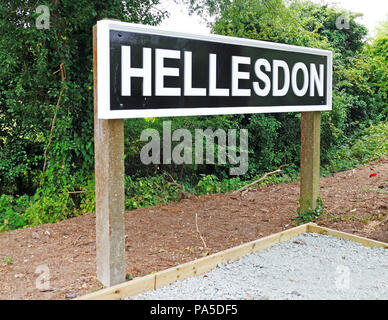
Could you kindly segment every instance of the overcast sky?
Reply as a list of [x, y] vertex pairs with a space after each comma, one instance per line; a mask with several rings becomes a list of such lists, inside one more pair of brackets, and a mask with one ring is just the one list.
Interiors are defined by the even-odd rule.
[[[371, 36], [378, 22], [384, 20], [385, 16], [388, 15], [388, 0], [311, 0], [314, 2], [320, 3], [337, 4], [337, 6], [355, 12], [359, 12], [364, 14], [364, 16], [357, 19], [358, 21], [366, 26], [369, 30]], [[210, 33], [210, 31], [198, 16], [189, 16], [185, 7], [183, 6], [176, 5], [173, 0], [162, 0], [162, 7], [170, 12], [170, 18], [166, 19], [161, 26], [167, 29], [190, 33]]]

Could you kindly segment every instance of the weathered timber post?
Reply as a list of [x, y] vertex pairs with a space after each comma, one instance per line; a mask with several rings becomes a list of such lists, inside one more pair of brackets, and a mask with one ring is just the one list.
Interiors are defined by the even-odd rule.
[[124, 119], [98, 119], [97, 96], [97, 29], [94, 25], [93, 32], [93, 56], [94, 60], [93, 64], [94, 94], [94, 133], [95, 167], [95, 196], [96, 218], [96, 253], [97, 275], [98, 280], [106, 287], [125, 282], [125, 235], [124, 212]]
[[300, 203], [302, 211], [308, 210], [309, 208], [314, 209], [316, 208], [319, 195], [320, 183], [320, 119], [321, 115], [319, 111], [315, 111], [313, 112], [302, 112], [301, 117], [301, 161], [300, 197], [301, 203]]

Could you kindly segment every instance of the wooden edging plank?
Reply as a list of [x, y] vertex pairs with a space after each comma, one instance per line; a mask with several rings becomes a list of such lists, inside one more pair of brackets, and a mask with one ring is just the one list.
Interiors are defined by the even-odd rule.
[[155, 283], [155, 276], [156, 275], [152, 274], [137, 278], [136, 278], [128, 282], [126, 282], [110, 287], [100, 290], [96, 292], [79, 297], [74, 300], [117, 300], [144, 292], [149, 291], [154, 289]]
[[281, 242], [287, 241], [303, 233], [316, 233], [325, 235], [329, 235], [354, 241], [369, 247], [381, 247], [388, 248], [388, 244], [381, 242], [358, 236], [319, 226], [314, 223], [309, 223], [296, 227], [255, 240], [220, 252], [161, 271], [153, 274], [142, 277], [114, 286], [77, 298], [81, 300], [101, 300], [120, 299], [159, 288], [172, 283], [178, 280], [182, 280], [186, 278], [202, 274], [214, 269], [217, 265], [237, 260], [246, 255], [259, 252], [269, 248], [274, 245]]
[[361, 244], [368, 247], [379, 247], [388, 248], [388, 243], [386, 243], [374, 240], [359, 236], [343, 232], [328, 228], [320, 226], [314, 223], [310, 223], [308, 224], [307, 225], [307, 232], [310, 233], [318, 233], [324, 235], [330, 235], [339, 238], [347, 239]]

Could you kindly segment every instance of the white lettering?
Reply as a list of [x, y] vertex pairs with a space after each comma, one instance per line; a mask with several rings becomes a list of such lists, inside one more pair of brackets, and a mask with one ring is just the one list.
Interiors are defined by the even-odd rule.
[[192, 52], [188, 51], [185, 51], [184, 54], [184, 95], [187, 96], [206, 96], [206, 88], [192, 88]]
[[181, 88], [169, 88], [164, 86], [164, 77], [168, 76], [179, 77], [179, 68], [164, 67], [164, 58], [176, 59], [180, 59], [180, 50], [156, 49], [155, 52], [155, 96], [181, 96]]
[[217, 88], [216, 84], [217, 72], [217, 65], [216, 67], [217, 62], [217, 58], [216, 54], [209, 54], [209, 95], [212, 96], [229, 96], [229, 89], [223, 89]]
[[[282, 60], [273, 60], [273, 75], [272, 80], [273, 92], [273, 96], [285, 96], [287, 93], [289, 88], [290, 82], [290, 75], [288, 66], [286, 62]], [[284, 72], [284, 83], [283, 88], [279, 89], [279, 68], [282, 68]]]
[[310, 81], [310, 96], [314, 96], [315, 88], [316, 86], [318, 93], [319, 97], [324, 95], [324, 65], [322, 64], [319, 65], [319, 77], [318, 75], [315, 64], [310, 64], [310, 76], [311, 74]]
[[250, 78], [250, 74], [249, 72], [245, 72], [239, 71], [239, 64], [246, 64], [250, 65], [251, 61], [250, 57], [236, 56], [232, 56], [232, 96], [250, 96], [251, 94], [251, 90], [249, 89], [240, 89], [239, 86], [239, 79], [248, 79]]
[[[295, 95], [300, 96], [304, 96], [306, 93], [308, 89], [309, 81], [309, 77], [308, 70], [305, 64], [300, 62], [299, 62], [294, 65], [294, 66], [292, 70], [291, 81], [292, 88]], [[299, 89], [297, 85], [297, 75], [299, 70], [302, 70], [303, 74], [303, 84], [302, 89]]]
[[261, 88], [260, 87], [258, 82], [253, 82], [253, 88], [255, 92], [258, 96], [267, 96], [269, 93], [271, 89], [271, 84], [270, 79], [267, 74], [266, 74], [262, 71], [261, 70], [261, 66], [265, 66], [264, 67], [267, 72], [271, 71], [271, 66], [269, 62], [265, 59], [261, 58], [261, 59], [256, 60], [254, 67], [255, 73], [258, 78], [263, 81], [265, 85], [263, 89]]
[[151, 48], [143, 48], [143, 68], [131, 68], [131, 46], [121, 46], [121, 60], [122, 64], [121, 77], [121, 86], [122, 96], [131, 96], [131, 77], [139, 77], [143, 78], [143, 96], [151, 96], [152, 92], [151, 90], [152, 88], [152, 69]]

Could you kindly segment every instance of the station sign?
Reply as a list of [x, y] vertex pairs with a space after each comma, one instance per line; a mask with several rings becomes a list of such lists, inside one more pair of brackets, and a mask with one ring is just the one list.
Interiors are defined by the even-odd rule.
[[332, 100], [332, 51], [218, 35], [198, 35], [167, 31], [160, 28], [108, 20], [102, 20], [97, 23], [97, 51], [98, 119], [116, 119], [150, 117], [230, 114], [288, 112], [324, 111], [331, 110]]

